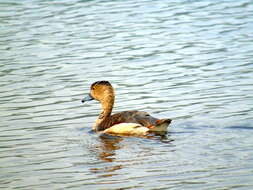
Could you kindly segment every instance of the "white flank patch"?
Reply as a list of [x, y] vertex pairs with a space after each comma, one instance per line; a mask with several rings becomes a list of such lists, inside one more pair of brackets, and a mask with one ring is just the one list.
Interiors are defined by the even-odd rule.
[[105, 133], [117, 134], [132, 135], [146, 135], [149, 130], [149, 129], [136, 123], [119, 123], [121, 124], [117, 124], [103, 131]]

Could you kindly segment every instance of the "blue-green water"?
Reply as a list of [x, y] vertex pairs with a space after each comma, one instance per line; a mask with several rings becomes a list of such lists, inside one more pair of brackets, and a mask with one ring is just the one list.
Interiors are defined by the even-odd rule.
[[[168, 189], [176, 190], [189, 189], [198, 190], [229, 189], [253, 189], [253, 21], [253, 3], [249, 0], [214, 1], [208, 0], [199, 1], [177, 0], [173, 1], [127, 0], [104, 1], [66, 0], [59, 1], [33, 0], [16, 1], [2, 0], [0, 4], [0, 182], [0, 189]], [[95, 102], [83, 105], [80, 101], [89, 89], [89, 85], [98, 80], [108, 80], [114, 85], [117, 97], [114, 112], [134, 109], [146, 111], [157, 117], [173, 119], [169, 133], [164, 136], [156, 136], [151, 139], [102, 136], [89, 131], [99, 112], [100, 106]]]

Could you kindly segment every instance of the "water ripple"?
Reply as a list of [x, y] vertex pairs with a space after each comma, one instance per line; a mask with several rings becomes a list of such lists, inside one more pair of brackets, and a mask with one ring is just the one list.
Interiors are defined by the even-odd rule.
[[[0, 100], [1, 125], [0, 130], [0, 159], [1, 163], [0, 182], [0, 189], [84, 189], [233, 189], [252, 189], [252, 143], [251, 133], [253, 117], [252, 58], [253, 47], [252, 32], [253, 6], [250, 0], [236, 1], [165, 1], [159, 0], [155, 2], [146, 0], [134, 1], [91, 1], [75, 0], [58, 2], [37, 0], [21, 1], [6, 0], [0, 3], [0, 87], [1, 91]], [[89, 90], [89, 85], [96, 80], [110, 80], [116, 89], [116, 99], [114, 112], [130, 109], [138, 109], [147, 111], [158, 117], [173, 118], [170, 133], [157, 135], [150, 138], [129, 138], [106, 136], [101, 136], [90, 131], [100, 108], [97, 102], [81, 105], [80, 101]]]

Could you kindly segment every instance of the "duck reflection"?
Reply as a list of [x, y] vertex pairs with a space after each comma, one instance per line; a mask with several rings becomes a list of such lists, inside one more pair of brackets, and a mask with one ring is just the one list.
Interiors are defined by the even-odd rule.
[[121, 137], [117, 136], [113, 136], [106, 134], [102, 134], [98, 137], [100, 138], [100, 148], [101, 152], [99, 154], [99, 158], [104, 161], [109, 162], [113, 162], [115, 159], [115, 151], [121, 148], [120, 146], [120, 142], [124, 139]]
[[122, 137], [107, 135], [109, 134], [102, 134], [99, 136], [99, 140], [100, 142], [98, 148], [99, 148], [98, 157], [101, 160], [108, 163], [112, 163], [105, 166], [104, 166], [97, 168], [91, 168], [90, 171], [94, 173], [105, 173], [101, 176], [103, 177], [107, 177], [111, 176], [116, 175], [114, 172], [122, 168], [122, 165], [120, 164], [115, 165], [114, 162], [116, 159], [116, 150], [120, 149], [121, 147], [120, 143], [123, 139]]
[[[91, 168], [90, 171], [94, 173], [99, 173], [103, 174], [100, 176], [105, 177], [110, 176], [117, 175], [116, 171], [121, 169], [125, 166], [121, 164], [117, 164], [119, 163], [117, 159], [117, 150], [121, 149], [123, 147], [123, 143], [122, 143], [126, 137], [127, 136], [114, 136], [107, 134], [104, 133], [99, 135], [98, 142], [99, 140], [99, 144], [97, 147], [97, 156], [103, 163], [99, 166], [101, 167]], [[167, 133], [162, 132], [156, 133], [158, 132], [150, 134], [151, 135], [144, 137], [153, 140], [157, 140], [163, 143], [167, 143], [170, 144], [174, 140], [172, 139], [171, 139]], [[104, 163], [108, 163], [105, 167]]]

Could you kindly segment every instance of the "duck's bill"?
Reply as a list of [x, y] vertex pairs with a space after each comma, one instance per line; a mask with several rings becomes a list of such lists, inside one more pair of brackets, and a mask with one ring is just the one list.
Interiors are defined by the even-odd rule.
[[81, 100], [82, 103], [93, 100], [94, 99], [89, 93], [86, 97]]

